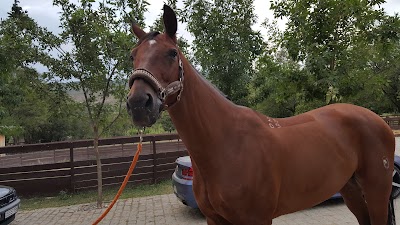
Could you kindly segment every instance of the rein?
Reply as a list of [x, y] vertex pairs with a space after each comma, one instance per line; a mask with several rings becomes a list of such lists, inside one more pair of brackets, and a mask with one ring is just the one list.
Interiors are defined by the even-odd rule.
[[137, 146], [137, 150], [135, 154], [131, 164], [127, 173], [122, 184], [114, 198], [110, 204], [107, 208], [101, 215], [92, 225], [96, 225], [101, 222], [101, 221], [108, 213], [112, 208], [122, 193], [129, 180], [132, 173], [135, 167], [142, 149], [143, 133], [141, 130], [140, 135], [140, 140]]
[[[183, 90], [184, 71], [182, 62], [179, 56], [178, 55], [179, 73], [179, 80], [175, 81], [174, 81], [169, 84], [164, 88], [154, 76], [152, 73], [147, 70], [143, 68], [139, 68], [132, 71], [131, 75], [131, 79], [135, 80], [135, 79], [139, 78], [143, 79], [147, 82], [156, 90], [158, 97], [161, 101], [163, 106], [161, 111], [163, 111], [180, 101]], [[169, 104], [166, 103], [166, 99], [170, 96], [174, 94], [178, 93], [179, 91], [179, 93], [176, 98], [176, 99], [173, 103]]]

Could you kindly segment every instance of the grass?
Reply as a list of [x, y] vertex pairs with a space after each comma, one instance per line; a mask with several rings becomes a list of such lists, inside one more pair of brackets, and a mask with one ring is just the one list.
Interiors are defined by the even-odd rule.
[[[89, 191], [83, 191], [76, 193], [70, 193], [62, 191], [56, 196], [46, 197], [37, 197], [27, 198], [21, 197], [21, 210], [31, 210], [43, 208], [57, 207], [88, 203], [92, 203], [96, 202], [97, 198], [97, 190], [91, 190]], [[169, 194], [173, 193], [172, 185], [171, 184], [171, 180], [167, 180], [153, 185], [137, 185], [133, 186], [128, 184], [119, 199], [134, 198], [165, 194]], [[103, 190], [103, 202], [107, 203], [111, 202], [120, 187], [112, 187], [106, 188], [106, 186]]]

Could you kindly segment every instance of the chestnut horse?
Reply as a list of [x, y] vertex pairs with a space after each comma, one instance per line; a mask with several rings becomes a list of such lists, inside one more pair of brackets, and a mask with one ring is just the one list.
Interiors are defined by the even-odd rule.
[[278, 119], [268, 117], [248, 108], [236, 105], [227, 99], [195, 70], [177, 47], [177, 20], [174, 12], [169, 6], [164, 6], [164, 33], [152, 32], [146, 33], [134, 23], [131, 29], [140, 40], [131, 52], [134, 69], [129, 81], [130, 90], [127, 99], [128, 112], [137, 126], [150, 126], [154, 124], [163, 110], [167, 110], [192, 159], [194, 178], [193, 190], [199, 207], [210, 225], [219, 224], [272, 224], [273, 218], [314, 206], [324, 201], [339, 191], [348, 207], [354, 213], [360, 225], [377, 225], [394, 224], [390, 201], [394, 161], [395, 139], [390, 127], [377, 115], [364, 108], [348, 104], [332, 104], [294, 117]]

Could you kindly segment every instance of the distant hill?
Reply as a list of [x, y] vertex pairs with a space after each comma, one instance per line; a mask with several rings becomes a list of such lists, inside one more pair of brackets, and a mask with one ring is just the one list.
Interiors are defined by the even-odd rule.
[[[83, 91], [79, 90], [80, 91], [72, 90], [67, 90], [67, 93], [74, 101], [79, 102], [83, 102], [85, 101], [85, 97], [84, 96]], [[109, 104], [113, 104], [117, 102], [117, 100], [115, 98], [111, 96], [112, 97], [107, 98], [105, 102], [105, 103]]]

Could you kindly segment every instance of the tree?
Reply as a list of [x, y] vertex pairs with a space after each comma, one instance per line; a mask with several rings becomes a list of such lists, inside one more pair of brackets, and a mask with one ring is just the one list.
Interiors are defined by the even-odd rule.
[[170, 118], [169, 114], [163, 114], [160, 119], [159, 122], [160, 120], [161, 125], [165, 132], [169, 132], [170, 133], [173, 131], [177, 132], [176, 131], [176, 129], [173, 123], [171, 118]]
[[[98, 196], [97, 203], [98, 207], [102, 207], [102, 178], [101, 161], [98, 149], [98, 140], [118, 118], [121, 112], [126, 93], [126, 81], [132, 68], [129, 59], [128, 54], [134, 43], [133, 37], [130, 33], [130, 21], [135, 21], [143, 25], [144, 14], [148, 2], [139, 0], [124, 0], [99, 2], [97, 7], [93, 5], [94, 0], [82, 0], [77, 4], [71, 3], [67, 0], [54, 0], [54, 4], [61, 8], [60, 18], [63, 31], [60, 36], [61, 43], [73, 46], [70, 51], [57, 47], [58, 53], [56, 57], [48, 58], [47, 65], [50, 69], [49, 77], [58, 77], [64, 80], [70, 89], [83, 91], [87, 113], [92, 128], [97, 165], [98, 183]], [[118, 110], [115, 116], [110, 116], [113, 112], [107, 104], [113, 104]]]
[[378, 53], [373, 48], [382, 41], [375, 33], [384, 22], [385, 17], [384, 10], [378, 7], [385, 0], [371, 1], [373, 0], [361, 1], [344, 0], [340, 1], [331, 0], [323, 1], [313, 0], [309, 1], [303, 0], [299, 1], [295, 0], [284, 1], [280, 0], [274, 0], [270, 6], [276, 17], [284, 17], [288, 19], [287, 28], [284, 33], [281, 46], [287, 50], [289, 55], [294, 61], [304, 65], [304, 70], [309, 71], [311, 80], [306, 90], [306, 99], [319, 99], [321, 103], [326, 99], [328, 104], [339, 101], [352, 102], [362, 105], [367, 102], [362, 96], [368, 96], [373, 99], [382, 99], [382, 87], [375, 84], [384, 84], [383, 76], [378, 76], [369, 70], [370, 59]]
[[[19, 5], [19, 1], [15, 0], [7, 19], [0, 21], [0, 65], [1, 63], [0, 72], [1, 79], [0, 86], [0, 119], [2, 133], [16, 141], [23, 137], [27, 143], [31, 143], [39, 141], [34, 137], [42, 131], [41, 127], [48, 123], [49, 116], [49, 102], [51, 102], [47, 85], [36, 70], [32, 68], [33, 64], [42, 62], [45, 55], [49, 53], [51, 47], [55, 40], [53, 35], [44, 28], [40, 27]], [[47, 137], [52, 139], [53, 137]]]
[[35, 63], [41, 63], [54, 47], [60, 44], [55, 36], [45, 28], [38, 25], [33, 19], [29, 17], [27, 11], [23, 11], [19, 5], [19, 1], [15, 0], [10, 12], [8, 14], [8, 19], [0, 21], [0, 35], [1, 41], [0, 50], [0, 61], [1, 65], [0, 72], [3, 75], [9, 75], [14, 72], [18, 68], [31, 68], [31, 65]]
[[195, 61], [199, 64], [204, 75], [208, 78], [219, 88], [235, 102], [239, 104], [247, 104], [246, 98], [248, 94], [247, 88], [254, 71], [253, 70], [252, 64], [256, 56], [260, 54], [262, 40], [259, 32], [252, 29], [251, 26], [256, 22], [256, 18], [251, 0], [230, 0], [226, 1], [218, 0], [213, 1], [209, 0], [187, 0], [185, 4], [183, 20], [188, 23], [188, 30], [193, 34], [195, 38], [193, 42]]
[[47, 117], [46, 122], [37, 127], [37, 132], [30, 131], [30, 138], [36, 142], [45, 142], [62, 141], [66, 140], [90, 138], [90, 128], [84, 105], [80, 102], [76, 102], [70, 97], [65, 89], [65, 85], [61, 83], [45, 83], [41, 83], [42, 88], [38, 88], [43, 95], [42, 98], [47, 102]]
[[277, 26], [276, 21], [265, 20], [262, 25], [267, 29], [267, 36], [263, 46], [263, 52], [257, 59], [255, 63], [255, 74], [251, 82], [251, 93], [249, 100], [254, 108], [263, 113], [273, 117], [285, 117], [292, 116], [305, 111], [312, 105], [319, 105], [319, 102], [309, 100], [306, 92], [307, 88], [310, 84], [310, 73], [290, 57], [286, 48], [280, 45], [283, 34]]
[[382, 88], [385, 97], [390, 103], [391, 107], [385, 109], [398, 113], [400, 112], [400, 66], [398, 62], [400, 61], [400, 19], [397, 13], [395, 16], [386, 16], [380, 25], [376, 30], [374, 34], [379, 41], [375, 44], [373, 49], [375, 54], [369, 60], [369, 66], [373, 73], [383, 77], [384, 81]]
[[309, 73], [306, 71], [301, 69], [300, 65], [285, 57], [288, 54], [282, 49], [273, 54], [269, 51], [264, 52], [262, 56], [258, 58], [256, 65], [256, 72], [254, 78], [251, 83], [252, 90], [251, 103], [256, 109], [263, 113], [273, 117], [286, 117], [295, 115], [305, 111], [306, 95], [305, 89], [309, 84]]

